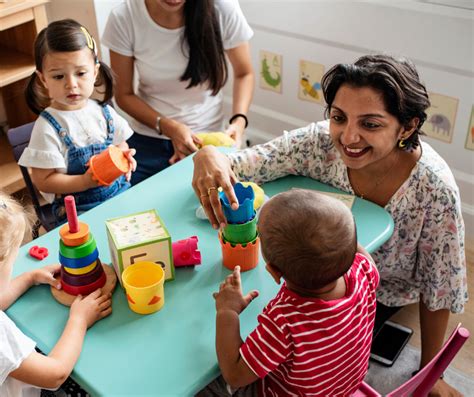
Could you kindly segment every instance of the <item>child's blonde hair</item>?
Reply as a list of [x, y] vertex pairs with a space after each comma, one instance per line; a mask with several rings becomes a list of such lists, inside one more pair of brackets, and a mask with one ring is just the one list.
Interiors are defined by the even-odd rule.
[[8, 257], [12, 249], [15, 249], [19, 244], [23, 242], [25, 237], [31, 232], [31, 228], [33, 216], [31, 209], [25, 208], [15, 199], [4, 192], [0, 191], [0, 264]]

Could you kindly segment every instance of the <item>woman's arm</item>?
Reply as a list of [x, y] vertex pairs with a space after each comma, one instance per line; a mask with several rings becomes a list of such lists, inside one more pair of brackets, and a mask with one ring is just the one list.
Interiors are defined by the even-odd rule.
[[116, 76], [117, 83], [115, 87], [115, 99], [119, 107], [128, 114], [140, 122], [154, 129], [156, 126], [156, 120], [159, 113], [152, 108], [145, 102], [135, 94], [133, 87], [134, 69], [134, 58], [122, 55], [110, 50], [110, 56], [111, 66]]
[[31, 172], [32, 180], [36, 187], [41, 191], [47, 193], [63, 194], [80, 192], [85, 191], [98, 185], [96, 181], [92, 179], [92, 175], [87, 172], [81, 175], [73, 175], [63, 174], [51, 169], [31, 168]]
[[[255, 81], [255, 77], [251, 62], [249, 42], [246, 42], [237, 47], [230, 49], [226, 51], [227, 55], [232, 66], [234, 76], [233, 87], [233, 95], [232, 114], [247, 114], [253, 95]], [[230, 134], [237, 142], [237, 147], [241, 147], [245, 126], [245, 120], [238, 116], [229, 127], [226, 132]]]
[[175, 162], [198, 150], [196, 143], [201, 142], [198, 138], [194, 136], [190, 128], [187, 126], [174, 120], [164, 117], [136, 95], [133, 88], [134, 68], [134, 58], [125, 56], [110, 50], [110, 56], [111, 66], [116, 76], [117, 80], [115, 98], [118, 105], [121, 109], [138, 121], [155, 130], [158, 116], [162, 116], [160, 123], [160, 128], [163, 134], [169, 137], [172, 141], [175, 153], [170, 162]]

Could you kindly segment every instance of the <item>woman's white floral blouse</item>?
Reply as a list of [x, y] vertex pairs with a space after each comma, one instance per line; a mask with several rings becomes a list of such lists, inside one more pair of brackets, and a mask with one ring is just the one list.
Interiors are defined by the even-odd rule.
[[[424, 304], [431, 310], [448, 309], [454, 313], [461, 313], [468, 297], [464, 248], [464, 226], [461, 212], [459, 191], [448, 165], [427, 143], [421, 142], [422, 155], [409, 177], [393, 196], [385, 207], [394, 220], [394, 232], [391, 238], [373, 254], [381, 277], [377, 298], [382, 303], [388, 306], [402, 306], [419, 301], [421, 293]], [[233, 169], [239, 179], [263, 183], [291, 174], [307, 176], [352, 194], [354, 193], [348, 178], [347, 170], [329, 135], [328, 122], [323, 121], [289, 132], [267, 143], [230, 154]]]

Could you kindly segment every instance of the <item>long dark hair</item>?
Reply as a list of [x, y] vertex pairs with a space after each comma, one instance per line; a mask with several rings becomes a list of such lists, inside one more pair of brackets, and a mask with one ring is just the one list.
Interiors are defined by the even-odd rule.
[[213, 0], [189, 0], [185, 2], [184, 9], [185, 27], [183, 40], [189, 45], [189, 61], [186, 69], [180, 79], [182, 81], [189, 81], [187, 89], [204, 83], [208, 83], [208, 89], [212, 91], [212, 95], [217, 95], [221, 88], [225, 85], [228, 75], [228, 70], [225, 57], [221, 32], [215, 9]]
[[[86, 47], [90, 48], [93, 54], [96, 63], [100, 64], [98, 77], [94, 85], [96, 87], [104, 86], [103, 98], [99, 103], [105, 103], [111, 100], [113, 93], [113, 87], [114, 81], [111, 69], [104, 63], [98, 59], [96, 44], [89, 32], [80, 24], [76, 21], [71, 19], [65, 19], [57, 21], [51, 23], [38, 34], [35, 43], [34, 51], [36, 70], [42, 72], [44, 56], [50, 52], [68, 52], [79, 51]], [[30, 108], [34, 113], [38, 114], [49, 105], [49, 99], [45, 93], [42, 86], [38, 81], [37, 72], [33, 72], [26, 88], [25, 95], [27, 103]]]
[[370, 87], [380, 92], [383, 98], [385, 106], [388, 112], [397, 118], [404, 128], [409, 129], [410, 123], [414, 118], [418, 118], [419, 122], [414, 132], [405, 141], [405, 150], [411, 150], [419, 146], [419, 135], [423, 135], [421, 128], [427, 117], [426, 109], [431, 106], [425, 86], [421, 81], [414, 65], [411, 61], [403, 58], [399, 59], [383, 54], [362, 56], [354, 64], [338, 64], [333, 67], [323, 76], [321, 84], [325, 100], [327, 104], [326, 115], [328, 115], [337, 92], [343, 83], [356, 87]]

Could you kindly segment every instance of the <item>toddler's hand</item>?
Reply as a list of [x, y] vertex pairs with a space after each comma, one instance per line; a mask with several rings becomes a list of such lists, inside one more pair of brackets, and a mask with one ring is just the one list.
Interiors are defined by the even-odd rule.
[[112, 312], [111, 302], [111, 293], [103, 295], [101, 289], [98, 289], [85, 297], [78, 295], [71, 306], [70, 313], [70, 318], [77, 318], [84, 321], [88, 329], [97, 321], [107, 316]]
[[54, 278], [54, 275], [60, 271], [60, 264], [51, 264], [53, 265], [48, 265], [38, 269], [32, 270], [32, 280], [34, 285], [44, 284], [48, 284], [58, 289], [61, 289], [61, 282]]
[[220, 284], [219, 292], [214, 293], [213, 296], [216, 301], [216, 311], [225, 310], [231, 310], [239, 314], [249, 305], [252, 300], [258, 296], [258, 291], [254, 290], [244, 296], [242, 292], [240, 272], [240, 266], [236, 266], [232, 274], [226, 277], [223, 283]]
[[129, 170], [126, 175], [126, 180], [130, 182], [132, 172], [136, 172], [135, 171], [137, 167], [137, 163], [135, 159], [134, 160], [134, 156], [136, 153], [136, 149], [131, 148], [133, 149], [129, 149], [123, 150], [123, 152], [126, 157], [128, 161], [130, 166]]

